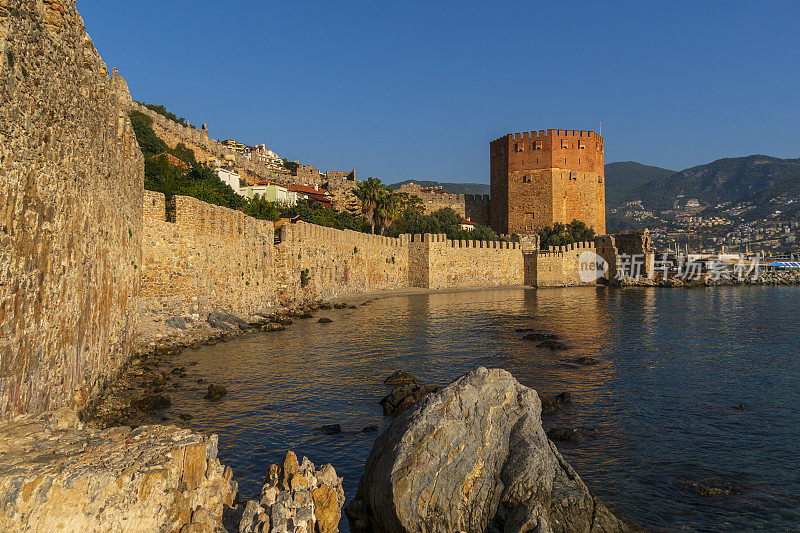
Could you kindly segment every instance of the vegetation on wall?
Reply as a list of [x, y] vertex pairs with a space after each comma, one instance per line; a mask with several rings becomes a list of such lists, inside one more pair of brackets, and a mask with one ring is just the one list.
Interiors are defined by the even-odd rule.
[[170, 120], [186, 127], [195, 127], [188, 123], [184, 117], [179, 117], [173, 113], [167, 110], [164, 105], [149, 104], [142, 102], [137, 102], [145, 107], [158, 114], [161, 115]]
[[550, 246], [564, 246], [579, 242], [587, 242], [594, 241], [595, 235], [594, 229], [588, 227], [584, 222], [575, 219], [569, 224], [556, 223], [551, 227], [542, 228], [539, 232], [540, 242], [540, 246], [544, 249]]

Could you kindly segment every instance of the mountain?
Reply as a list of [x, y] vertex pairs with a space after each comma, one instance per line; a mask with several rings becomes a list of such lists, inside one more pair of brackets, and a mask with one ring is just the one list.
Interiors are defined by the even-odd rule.
[[423, 187], [441, 187], [446, 191], [452, 194], [473, 194], [486, 195], [490, 194], [490, 184], [465, 182], [461, 183], [453, 183], [410, 179], [386, 186], [390, 189], [397, 189], [401, 186], [412, 182]]
[[606, 206], [611, 209], [617, 207], [626, 201], [630, 201], [630, 195], [642, 186], [650, 182], [673, 175], [675, 171], [653, 166], [649, 166], [631, 161], [625, 161], [605, 164], [606, 197]]
[[696, 166], [649, 182], [640, 186], [625, 197], [629, 200], [641, 200], [645, 208], [658, 211], [672, 209], [676, 204], [680, 207], [685, 207], [685, 201], [696, 199], [701, 207], [712, 207], [726, 202], [739, 203], [745, 202], [760, 206], [774, 198], [784, 195], [797, 195], [800, 191], [800, 159], [783, 159], [762, 155], [721, 159], [710, 163]]

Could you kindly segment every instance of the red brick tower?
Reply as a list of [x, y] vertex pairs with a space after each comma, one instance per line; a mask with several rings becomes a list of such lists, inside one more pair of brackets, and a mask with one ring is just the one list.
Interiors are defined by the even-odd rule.
[[490, 143], [491, 200], [491, 226], [499, 234], [531, 233], [542, 227], [551, 226], [557, 221], [566, 224], [576, 219], [594, 228], [597, 234], [605, 234], [604, 139], [593, 131], [563, 130], [539, 130], [541, 131], [509, 134]]

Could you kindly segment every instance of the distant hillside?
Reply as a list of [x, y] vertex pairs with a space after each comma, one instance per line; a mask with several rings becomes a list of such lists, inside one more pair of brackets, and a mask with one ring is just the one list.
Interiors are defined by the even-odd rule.
[[615, 208], [629, 200], [632, 193], [647, 183], [673, 175], [675, 171], [653, 166], [649, 166], [631, 161], [626, 161], [605, 164], [606, 198], [606, 206], [610, 209]]
[[671, 209], [677, 201], [680, 206], [686, 200], [697, 199], [701, 207], [712, 207], [723, 202], [751, 202], [758, 206], [771, 199], [786, 194], [798, 194], [800, 190], [800, 159], [783, 159], [762, 155], [721, 159], [708, 164], [696, 166], [650, 182], [639, 187], [628, 196], [629, 199], [641, 200], [645, 208], [656, 210]]
[[448, 192], [454, 194], [474, 194], [487, 195], [491, 192], [489, 184], [479, 183], [453, 183], [411, 179], [386, 186], [390, 189], [397, 189], [401, 186], [412, 182], [423, 187], [441, 187]]

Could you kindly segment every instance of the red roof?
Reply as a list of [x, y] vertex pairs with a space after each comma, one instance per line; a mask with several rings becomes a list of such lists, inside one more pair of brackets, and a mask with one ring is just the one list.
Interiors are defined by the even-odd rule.
[[321, 196], [330, 196], [330, 192], [329, 194], [328, 191], [308, 186], [302, 185], [288, 185], [287, 190], [295, 192], [300, 192], [305, 194]]
[[476, 225], [467, 219], [462, 219], [460, 224], [463, 225], [471, 225], [473, 226]]

